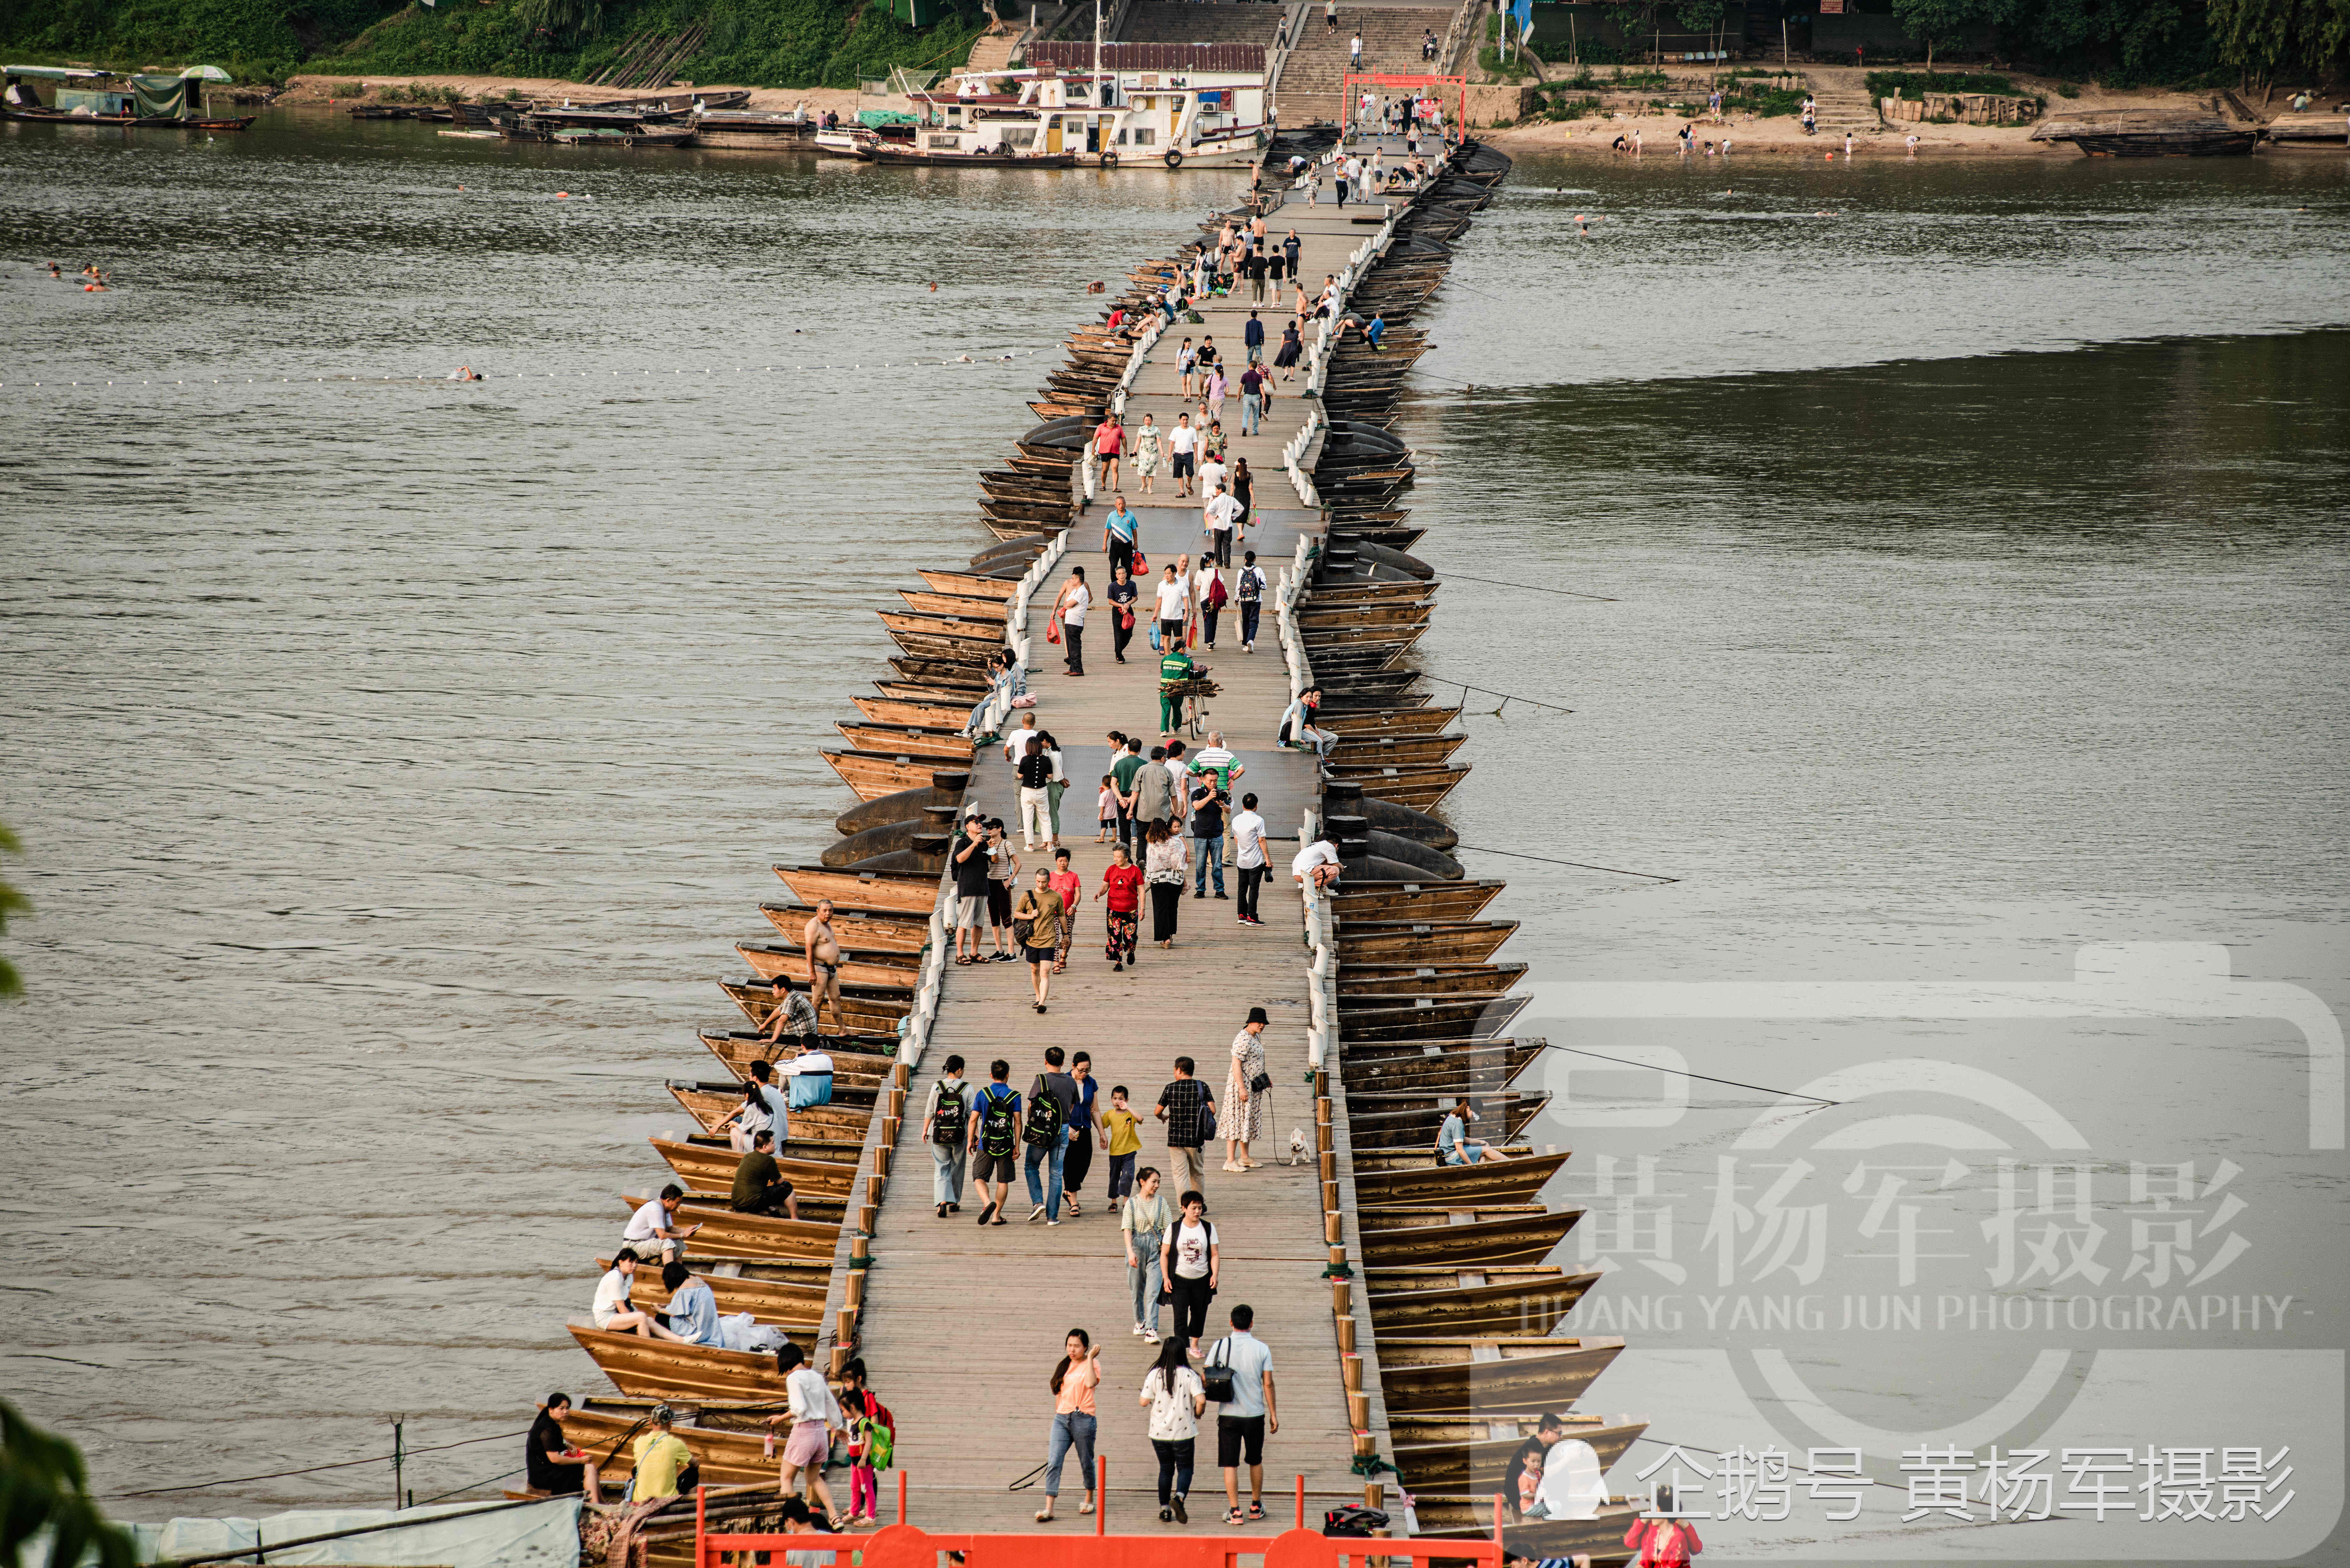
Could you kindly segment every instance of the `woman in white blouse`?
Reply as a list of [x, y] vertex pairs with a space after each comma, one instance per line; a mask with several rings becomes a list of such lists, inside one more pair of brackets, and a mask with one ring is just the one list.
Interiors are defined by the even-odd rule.
[[1149, 890], [1153, 919], [1153, 940], [1162, 949], [1170, 949], [1177, 930], [1182, 888], [1188, 872], [1189, 854], [1184, 836], [1171, 833], [1166, 822], [1154, 819], [1148, 827], [1145, 860], [1145, 879]]
[[1194, 1469], [1198, 1419], [1207, 1405], [1201, 1376], [1188, 1363], [1188, 1339], [1177, 1334], [1163, 1342], [1158, 1360], [1143, 1382], [1139, 1402], [1149, 1409], [1149, 1434], [1159, 1464], [1158, 1488], [1160, 1521], [1188, 1522], [1185, 1502]]

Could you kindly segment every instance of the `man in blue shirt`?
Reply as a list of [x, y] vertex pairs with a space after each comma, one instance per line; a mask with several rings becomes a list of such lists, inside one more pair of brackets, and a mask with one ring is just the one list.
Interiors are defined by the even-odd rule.
[[1264, 328], [1256, 310], [1252, 309], [1243, 330], [1243, 338], [1247, 359], [1251, 362], [1262, 361], [1264, 338]]
[[1139, 520], [1128, 505], [1125, 496], [1120, 493], [1114, 495], [1112, 511], [1105, 518], [1104, 549], [1108, 557], [1113, 582], [1118, 569], [1122, 566], [1131, 575], [1135, 543], [1139, 533]]
[[[1232, 1397], [1221, 1405], [1217, 1423], [1218, 1451], [1229, 1507], [1223, 1521], [1232, 1526], [1267, 1517], [1262, 1501], [1263, 1438], [1268, 1431], [1278, 1433], [1278, 1422], [1271, 1348], [1252, 1334], [1253, 1309], [1244, 1303], [1231, 1309], [1232, 1334], [1209, 1351], [1204, 1368], [1211, 1373], [1229, 1368], [1232, 1374]], [[1244, 1516], [1238, 1497], [1238, 1469], [1244, 1460], [1250, 1470], [1251, 1502]]]

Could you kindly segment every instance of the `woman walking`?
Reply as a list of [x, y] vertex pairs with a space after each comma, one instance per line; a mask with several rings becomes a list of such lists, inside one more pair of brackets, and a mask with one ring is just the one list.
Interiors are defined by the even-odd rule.
[[1161, 1268], [1175, 1300], [1173, 1338], [1185, 1345], [1192, 1360], [1204, 1356], [1198, 1342], [1204, 1332], [1208, 1306], [1217, 1289], [1221, 1261], [1220, 1233], [1205, 1218], [1205, 1196], [1195, 1190], [1181, 1194], [1181, 1219], [1170, 1231], [1162, 1247]]
[[1161, 1192], [1161, 1177], [1156, 1168], [1145, 1168], [1137, 1178], [1134, 1190], [1120, 1206], [1120, 1220], [1135, 1313], [1133, 1333], [1152, 1344], [1159, 1343], [1159, 1296], [1165, 1283], [1159, 1262], [1168, 1232], [1174, 1223], [1174, 1210]]
[[1050, 879], [1052, 889], [1061, 898], [1063, 912], [1060, 934], [1052, 973], [1065, 972], [1074, 940], [1076, 915], [1083, 901], [1081, 880], [1073, 870], [1071, 851], [1060, 848], [1055, 854], [1055, 867]]
[[1085, 1499], [1079, 1513], [1090, 1515], [1096, 1511], [1096, 1389], [1100, 1382], [1099, 1349], [1091, 1346], [1087, 1331], [1076, 1327], [1066, 1335], [1066, 1352], [1051, 1375], [1050, 1386], [1055, 1397], [1055, 1411], [1049, 1438], [1048, 1459], [1044, 1483], [1045, 1506], [1034, 1516], [1037, 1523], [1052, 1521], [1065, 1460], [1074, 1448], [1083, 1470]]
[[1039, 732], [1038, 742], [1045, 749], [1050, 758], [1051, 771], [1046, 783], [1047, 813], [1051, 836], [1046, 847], [1055, 850], [1059, 848], [1061, 803], [1069, 786], [1066, 770], [1066, 759], [1057, 741], [1050, 732]]
[[[1283, 371], [1282, 380], [1295, 380], [1295, 369], [1302, 353], [1302, 339], [1297, 319], [1294, 319], [1284, 327], [1281, 344], [1274, 361], [1274, 367]], [[1299, 296], [1301, 317], [1304, 297], [1301, 286]]]
[[1159, 468], [1162, 455], [1162, 438], [1152, 414], [1145, 412], [1141, 425], [1133, 432], [1134, 450], [1133, 454], [1134, 470], [1140, 481], [1139, 491], [1145, 494], [1152, 493], [1154, 478]]
[[804, 1471], [809, 1501], [821, 1505], [829, 1529], [837, 1533], [846, 1522], [836, 1508], [823, 1476], [832, 1432], [846, 1428], [825, 1376], [807, 1366], [801, 1346], [787, 1342], [776, 1354], [777, 1373], [785, 1376], [788, 1410], [767, 1417], [768, 1428], [788, 1424], [789, 1430], [780, 1456], [780, 1495], [788, 1498], [797, 1494]]
[[1264, 1007], [1252, 1007], [1245, 1027], [1234, 1037], [1224, 1097], [1225, 1123], [1222, 1129], [1228, 1148], [1223, 1170], [1239, 1173], [1258, 1168], [1249, 1158], [1249, 1144], [1265, 1135], [1271, 1082], [1261, 1033], [1270, 1020]]
[[[1205, 647], [1214, 649], [1220, 614], [1229, 601], [1229, 594], [1220, 575], [1203, 556], [1197, 597], [1202, 624]], [[1226, 549], [1229, 550], [1229, 535], [1226, 535]]]
[[1209, 369], [1202, 391], [1201, 415], [1203, 420], [1220, 423], [1222, 410], [1227, 394], [1227, 384], [1222, 366], [1220, 362]]
[[[1235, 456], [1228, 482], [1229, 493], [1241, 504], [1242, 510], [1238, 517], [1234, 542], [1235, 547], [1246, 548], [1247, 530], [1253, 523], [1253, 475], [1244, 456]], [[1227, 557], [1222, 564], [1228, 566], [1232, 563]]]
[[1182, 838], [1170, 833], [1167, 821], [1154, 819], [1148, 826], [1144, 872], [1150, 890], [1153, 921], [1153, 941], [1163, 950], [1171, 949], [1177, 931], [1182, 888], [1188, 867], [1188, 853]]
[[1056, 956], [1066, 911], [1059, 894], [1052, 888], [1050, 873], [1041, 868], [1035, 873], [1034, 886], [1022, 891], [1013, 914], [1014, 936], [1021, 942], [1023, 956], [1030, 970], [1036, 1012], [1045, 1012], [1049, 994], [1051, 966]]
[[1102, 886], [1095, 897], [1107, 900], [1106, 932], [1106, 952], [1117, 973], [1136, 960], [1143, 870], [1133, 865], [1128, 846], [1122, 840], [1114, 846], [1112, 863], [1103, 873]]
[[1119, 463], [1124, 442], [1124, 429], [1117, 413], [1111, 410], [1096, 429], [1095, 452], [1100, 472], [1100, 489], [1113, 492], [1119, 487]]
[[1168, 1339], [1141, 1387], [1140, 1403], [1149, 1408], [1148, 1430], [1159, 1464], [1158, 1492], [1160, 1521], [1189, 1522], [1185, 1504], [1194, 1469], [1198, 1421], [1207, 1404], [1201, 1376], [1189, 1365], [1184, 1342], [1178, 1336]]

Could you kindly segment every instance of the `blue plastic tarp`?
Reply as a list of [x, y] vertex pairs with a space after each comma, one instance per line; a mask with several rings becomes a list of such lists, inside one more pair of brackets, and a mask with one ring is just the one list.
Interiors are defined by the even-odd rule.
[[399, 1525], [298, 1547], [269, 1547], [267, 1560], [272, 1564], [445, 1565], [449, 1568], [577, 1568], [579, 1555], [578, 1516], [582, 1503], [577, 1496], [484, 1512], [481, 1502], [405, 1510], [302, 1510], [260, 1518], [176, 1518], [167, 1523], [133, 1525], [142, 1562], [172, 1561], [380, 1525]]

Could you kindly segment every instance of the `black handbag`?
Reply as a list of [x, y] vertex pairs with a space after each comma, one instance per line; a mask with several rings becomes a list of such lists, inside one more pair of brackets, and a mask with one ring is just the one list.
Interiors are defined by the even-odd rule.
[[1208, 1363], [1203, 1366], [1201, 1373], [1205, 1397], [1211, 1402], [1222, 1404], [1231, 1402], [1234, 1395], [1234, 1375], [1228, 1364], [1214, 1359], [1214, 1355], [1225, 1354], [1229, 1341], [1221, 1341]]
[[1248, 1085], [1249, 1091], [1253, 1094], [1262, 1094], [1273, 1088], [1274, 1081], [1269, 1072], [1260, 1072], [1251, 1078]]

